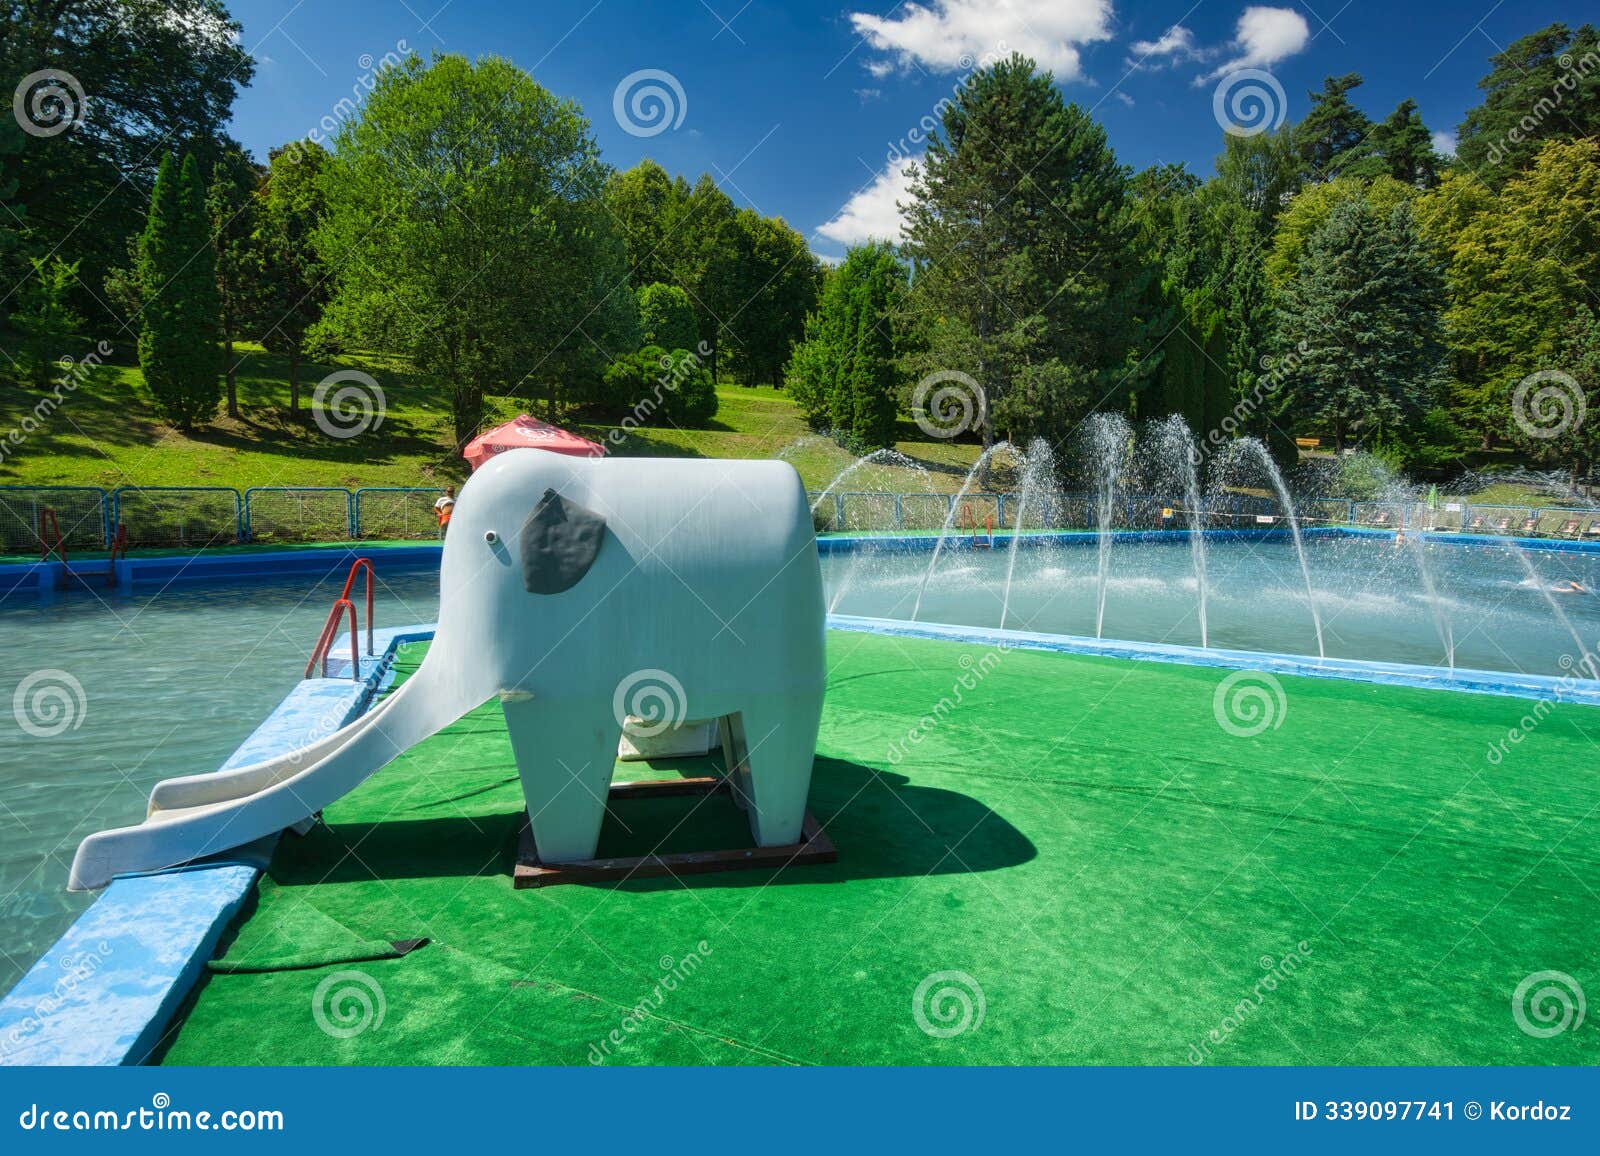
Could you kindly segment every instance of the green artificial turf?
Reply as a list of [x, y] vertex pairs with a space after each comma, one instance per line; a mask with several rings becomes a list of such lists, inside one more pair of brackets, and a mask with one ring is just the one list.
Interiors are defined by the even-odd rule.
[[[1600, 1062], [1595, 1023], [1540, 1039], [1518, 1028], [1512, 994], [1529, 975], [1554, 970], [1599, 993], [1594, 914], [1600, 895], [1600, 786], [1595, 773], [1600, 710], [1334, 680], [1283, 678], [1278, 725], [1248, 738], [1227, 733], [1213, 711], [1221, 670], [835, 632], [811, 805], [839, 848], [836, 865], [513, 891], [509, 874], [522, 798], [498, 705], [487, 706], [408, 753], [325, 814], [326, 826], [284, 841], [220, 964], [278, 969], [209, 974], [169, 1035], [164, 1062], [188, 1064], [647, 1063], [1568, 1064]], [[607, 822], [602, 853], [737, 843], [748, 836], [725, 797], [621, 802]], [[426, 947], [373, 960], [374, 944], [427, 937]], [[1527, 738], [1492, 761], [1487, 752], [1527, 716]]]

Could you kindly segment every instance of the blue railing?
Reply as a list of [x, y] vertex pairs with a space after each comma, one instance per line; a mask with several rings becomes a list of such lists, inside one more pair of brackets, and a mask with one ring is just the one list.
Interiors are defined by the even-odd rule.
[[[380, 539], [425, 540], [438, 536], [433, 504], [442, 491], [433, 487], [252, 487], [242, 492], [224, 486], [177, 487], [0, 486], [0, 554], [30, 554], [40, 549], [40, 512], [53, 508], [70, 548], [107, 549], [119, 523], [126, 526], [131, 547]], [[1600, 540], [1600, 509], [1562, 506], [1515, 506], [1443, 500], [1436, 504], [1307, 498], [1297, 506], [1304, 524]], [[945, 524], [1012, 529], [1022, 504], [1017, 492], [975, 492], [959, 497], [931, 492], [841, 491], [810, 491], [819, 531], [938, 530]], [[1029, 495], [1025, 519], [1029, 528], [1088, 529], [1099, 523], [1093, 494], [1065, 491]], [[1119, 496], [1110, 520], [1116, 528], [1186, 527], [1189, 516], [1180, 499], [1162, 495]], [[1210, 526], [1256, 525], [1284, 516], [1275, 499], [1252, 495], [1230, 495], [1206, 504], [1203, 521]]]

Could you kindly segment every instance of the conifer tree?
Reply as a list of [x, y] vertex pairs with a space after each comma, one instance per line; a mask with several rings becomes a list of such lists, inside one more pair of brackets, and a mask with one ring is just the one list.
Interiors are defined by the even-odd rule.
[[139, 243], [137, 274], [143, 307], [138, 345], [139, 361], [147, 384], [161, 417], [187, 432], [214, 414], [220, 397], [220, 304], [203, 186], [195, 159], [187, 156], [179, 166], [169, 153], [159, 167], [146, 226]]

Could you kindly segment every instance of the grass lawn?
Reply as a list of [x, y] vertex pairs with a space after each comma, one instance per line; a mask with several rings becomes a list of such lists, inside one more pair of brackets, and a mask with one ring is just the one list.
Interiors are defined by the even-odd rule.
[[[0, 485], [119, 485], [312, 486], [435, 486], [465, 478], [467, 465], [453, 452], [448, 403], [423, 387], [402, 358], [347, 353], [335, 364], [303, 364], [301, 374], [303, 421], [292, 421], [288, 413], [287, 358], [243, 345], [237, 374], [241, 419], [220, 415], [204, 429], [187, 435], [163, 423], [155, 413], [137, 366], [107, 365], [96, 369], [34, 433], [0, 459]], [[621, 454], [750, 458], [788, 457], [810, 489], [822, 488], [855, 457], [832, 442], [812, 435], [789, 396], [780, 390], [726, 384], [719, 388], [719, 413], [706, 429], [649, 428], [632, 432], [616, 448]], [[369, 372], [384, 390], [385, 414], [378, 428], [349, 440], [330, 437], [312, 421], [309, 407], [313, 387], [327, 374], [347, 367]], [[976, 444], [926, 440], [911, 421], [902, 421], [900, 451], [921, 463], [927, 474], [891, 467], [871, 470], [858, 488], [954, 492], [978, 453]], [[0, 385], [0, 436], [19, 426], [42, 396], [8, 382]], [[526, 398], [490, 396], [492, 421], [540, 407]], [[570, 427], [603, 442], [612, 426], [575, 422]]]
[[[1527, 712], [1526, 700], [1286, 676], [1274, 725], [1251, 736], [1228, 733], [1213, 712], [1222, 670], [1009, 650], [991, 667], [980, 645], [830, 632], [828, 691], [811, 790], [811, 808], [839, 848], [837, 864], [514, 891], [509, 874], [523, 802], [500, 707], [493, 701], [408, 752], [327, 811], [310, 835], [282, 839], [258, 895], [169, 1037], [165, 1062], [181, 1064], [988, 1063], [1192, 1064], [1595, 1064], [1600, 1033], [1588, 1028], [1538, 1036], [1519, 1028], [1512, 995], [1531, 975], [1555, 970], [1596, 991], [1592, 912], [1600, 877], [1600, 789], [1591, 775], [1600, 709], [1556, 705], [1512, 756], [1491, 763], [1484, 752]], [[748, 845], [749, 832], [726, 797], [618, 802], [601, 835], [602, 856]], [[318, 1029], [341, 990], [381, 992], [383, 1021], [343, 1035]], [[910, 743], [907, 729], [978, 669], [989, 673]], [[426, 938], [427, 944], [401, 958], [389, 941]], [[421, 647], [402, 651], [401, 676], [417, 668]], [[641, 778], [641, 764], [621, 764], [619, 777]]]

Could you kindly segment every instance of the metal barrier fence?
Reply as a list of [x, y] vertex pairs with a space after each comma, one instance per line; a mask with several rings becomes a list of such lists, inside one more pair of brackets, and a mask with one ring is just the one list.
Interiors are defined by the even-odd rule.
[[0, 486], [0, 554], [39, 554], [43, 548], [41, 514], [46, 509], [52, 510], [67, 551], [102, 549], [109, 540], [111, 520], [109, 495], [101, 488], [69, 486]]
[[368, 487], [356, 490], [352, 497], [352, 536], [363, 539], [415, 540], [437, 538], [440, 532], [433, 506], [443, 492], [438, 489], [392, 487]]
[[335, 540], [354, 537], [354, 497], [349, 490], [333, 487], [253, 487], [245, 491], [242, 533], [243, 540], [258, 543], [293, 543]]
[[[69, 551], [106, 549], [119, 522], [126, 526], [130, 547], [201, 547], [240, 542], [277, 543], [353, 540], [429, 540], [439, 537], [433, 506], [442, 490], [429, 487], [253, 487], [241, 493], [225, 487], [156, 487], [0, 486], [0, 555], [39, 555], [42, 511], [52, 509]], [[1025, 529], [1095, 529], [1100, 519], [1095, 496], [1084, 492], [1030, 492], [1025, 499], [1018, 492], [966, 494], [811, 491], [818, 532], [936, 532], [947, 524], [962, 530], [1013, 530], [1020, 517]], [[1297, 504], [1298, 517], [1305, 524], [1600, 540], [1600, 509], [1477, 505], [1454, 499], [1435, 504], [1306, 499]], [[1110, 512], [1113, 529], [1186, 528], [1190, 517], [1179, 498], [1158, 495], [1119, 495]], [[1284, 513], [1275, 499], [1252, 495], [1230, 495], [1206, 504], [1202, 523], [1214, 527], [1250, 527], [1277, 523]]]
[[198, 548], [235, 543], [244, 540], [241, 496], [238, 491], [223, 487], [120, 487], [112, 492], [113, 522], [126, 526], [128, 547], [181, 547]]

